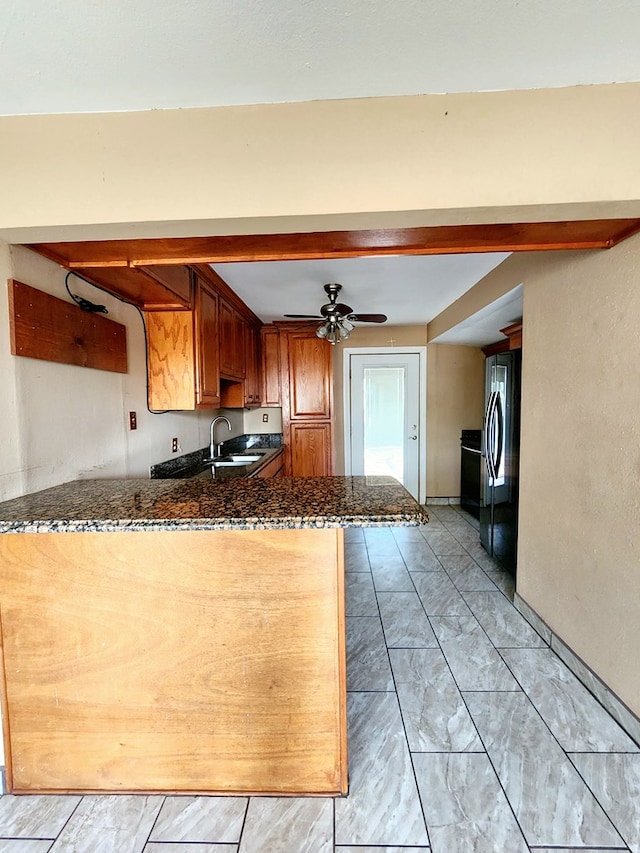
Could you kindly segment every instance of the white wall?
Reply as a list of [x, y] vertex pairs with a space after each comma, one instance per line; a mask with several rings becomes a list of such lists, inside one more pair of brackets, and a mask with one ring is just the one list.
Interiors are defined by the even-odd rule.
[[[2, 390], [4, 439], [0, 444], [0, 499], [6, 499], [79, 478], [148, 477], [149, 465], [208, 445], [208, 425], [215, 412], [175, 412], [159, 415], [149, 414], [146, 404], [146, 376], [143, 327], [137, 310], [72, 277], [70, 283], [71, 291], [108, 306], [110, 318], [127, 326], [128, 374], [121, 374], [10, 355], [6, 278], [11, 277], [63, 299], [68, 299], [64, 285], [65, 270], [22, 247], [0, 247], [0, 258], [2, 281], [0, 345], [0, 381]], [[243, 433], [242, 411], [228, 410], [235, 435]], [[128, 429], [128, 411], [137, 412], [138, 427], [135, 432]], [[171, 454], [172, 437], [179, 438], [179, 454]]]

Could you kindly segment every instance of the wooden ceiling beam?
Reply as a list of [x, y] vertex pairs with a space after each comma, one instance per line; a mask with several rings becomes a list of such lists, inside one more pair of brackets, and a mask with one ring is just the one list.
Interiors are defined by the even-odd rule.
[[244, 235], [46, 243], [31, 244], [27, 247], [71, 269], [155, 265], [315, 259], [386, 255], [428, 255], [462, 253], [601, 249], [610, 247], [640, 230], [640, 219], [611, 219], [507, 224], [440, 226], [404, 229], [320, 232], [289, 234]]

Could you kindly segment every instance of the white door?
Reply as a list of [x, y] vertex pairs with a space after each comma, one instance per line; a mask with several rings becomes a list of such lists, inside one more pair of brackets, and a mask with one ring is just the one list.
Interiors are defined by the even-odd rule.
[[346, 351], [345, 373], [348, 378], [348, 410], [345, 422], [345, 450], [346, 472], [356, 475], [390, 475], [399, 480], [416, 499], [420, 499], [420, 479], [422, 449], [424, 393], [420, 377], [420, 352], [382, 351], [364, 354], [354, 351]]

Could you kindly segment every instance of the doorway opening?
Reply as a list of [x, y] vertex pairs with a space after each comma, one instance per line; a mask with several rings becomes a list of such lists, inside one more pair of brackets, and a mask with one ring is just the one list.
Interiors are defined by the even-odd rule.
[[416, 499], [422, 502], [426, 501], [426, 347], [407, 348], [345, 348], [344, 355], [345, 471], [346, 475], [392, 476], [399, 480]]

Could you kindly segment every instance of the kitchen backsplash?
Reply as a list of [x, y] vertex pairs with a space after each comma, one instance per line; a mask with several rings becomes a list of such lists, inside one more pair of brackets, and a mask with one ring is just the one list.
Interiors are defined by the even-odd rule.
[[[209, 456], [209, 445], [198, 450], [169, 459], [151, 466], [149, 472], [151, 479], [164, 479], [172, 477], [179, 471], [196, 466], [204, 459]], [[246, 434], [234, 437], [222, 443], [221, 448], [221, 455], [240, 452], [252, 447], [261, 448], [277, 448], [283, 446], [283, 433], [268, 433], [266, 434]]]

